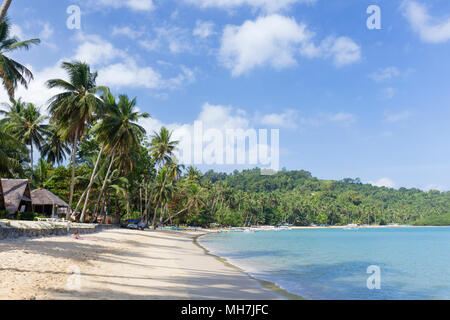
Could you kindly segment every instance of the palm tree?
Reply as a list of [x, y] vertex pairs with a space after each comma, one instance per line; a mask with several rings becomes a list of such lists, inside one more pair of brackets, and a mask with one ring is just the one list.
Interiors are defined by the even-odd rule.
[[[69, 208], [72, 209], [75, 180], [76, 155], [78, 142], [83, 138], [86, 125], [92, 122], [96, 114], [102, 105], [102, 101], [96, 94], [102, 90], [104, 94], [109, 90], [105, 87], [96, 86], [97, 72], [92, 73], [88, 64], [76, 61], [72, 63], [66, 62], [62, 62], [62, 68], [68, 73], [69, 81], [58, 79], [54, 79], [47, 81], [47, 87], [61, 89], [64, 91], [56, 95], [49, 100], [49, 111], [52, 116], [52, 122], [57, 123], [58, 131], [62, 136], [64, 140], [72, 144], [72, 173], [69, 200]], [[70, 216], [70, 209], [67, 214], [67, 220]]]
[[0, 123], [0, 176], [12, 176], [16, 172], [21, 172], [22, 170], [20, 163], [20, 155], [27, 152], [26, 148], [21, 142], [17, 140], [5, 130], [5, 126]]
[[[120, 95], [117, 104], [114, 97], [111, 93], [106, 93], [103, 98], [105, 110], [104, 118], [92, 129], [102, 146], [98, 156], [97, 161], [92, 174], [90, 183], [88, 187], [84, 205], [81, 215], [80, 221], [84, 223], [84, 218], [86, 211], [91, 188], [94, 182], [94, 178], [102, 152], [104, 151], [111, 155], [118, 155], [132, 170], [133, 164], [130, 155], [130, 151], [138, 147], [140, 139], [144, 136], [146, 132], [144, 128], [136, 123], [142, 118], [148, 118], [150, 114], [136, 112], [136, 97], [132, 101], [125, 95]], [[114, 158], [110, 159], [113, 163]], [[104, 178], [106, 182], [108, 177]]]
[[11, 121], [6, 127], [14, 136], [25, 144], [30, 146], [30, 167], [32, 172], [34, 163], [33, 159], [34, 145], [36, 145], [40, 151], [41, 149], [41, 144], [44, 139], [43, 137], [46, 133], [47, 126], [43, 124], [46, 117], [45, 115], [41, 115], [40, 111], [33, 103], [28, 103], [24, 109], [19, 113], [13, 112], [11, 115]]
[[60, 166], [65, 158], [67, 154], [70, 154], [70, 149], [67, 144], [62, 138], [54, 124], [50, 124], [48, 128], [46, 138], [42, 147], [42, 156], [46, 158], [47, 161], [53, 165], [56, 163]]
[[2, 79], [2, 83], [5, 89], [6, 89], [11, 100], [14, 100], [15, 91], [19, 83], [28, 89], [28, 84], [33, 78], [32, 72], [27, 68], [18, 62], [5, 56], [5, 53], [10, 53], [20, 49], [30, 50], [31, 45], [40, 43], [40, 39], [34, 39], [23, 41], [19, 41], [16, 37], [10, 38], [10, 22], [5, 18], [0, 24], [0, 78]]
[[167, 223], [170, 220], [175, 218], [181, 214], [187, 211], [191, 212], [195, 215], [198, 216], [205, 205], [204, 197], [205, 195], [204, 190], [201, 186], [196, 183], [189, 182], [178, 192], [183, 194], [185, 201], [184, 206], [183, 204], [183, 209], [176, 213], [171, 216], [164, 221], [163, 220], [163, 224]]
[[[172, 141], [171, 138], [172, 133], [168, 131], [165, 127], [162, 127], [159, 133], [155, 132], [152, 137], [151, 145], [150, 150], [154, 159], [155, 159], [157, 166], [157, 171], [154, 179], [150, 196], [147, 202], [144, 214], [145, 219], [148, 219], [149, 207], [152, 201], [154, 189], [157, 177], [160, 169], [164, 164], [172, 161], [173, 154], [175, 149], [179, 142], [177, 141]], [[155, 211], [152, 224], [154, 229], [156, 220], [156, 213]]]
[[4, 0], [0, 9], [0, 24], [5, 19], [7, 12], [11, 4], [12, 0]]
[[43, 188], [45, 183], [45, 182], [49, 180], [49, 174], [50, 170], [52, 167], [51, 163], [48, 162], [41, 158], [40, 158], [37, 165], [35, 170], [33, 170], [32, 175], [32, 183], [34, 188]]
[[1, 121], [2, 123], [7, 124], [11, 122], [12, 122], [13, 113], [14, 114], [22, 114], [25, 109], [27, 105], [27, 103], [21, 100], [23, 99], [19, 98], [18, 100], [13, 100], [10, 104], [6, 103], [4, 103], [0, 104], [2, 106], [8, 109], [9, 110], [0, 110], [0, 114], [4, 116], [4, 117]]

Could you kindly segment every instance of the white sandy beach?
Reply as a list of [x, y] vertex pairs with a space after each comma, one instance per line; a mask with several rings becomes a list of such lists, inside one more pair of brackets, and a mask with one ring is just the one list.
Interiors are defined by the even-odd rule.
[[[83, 236], [84, 240], [76, 240], [68, 236], [31, 239], [24, 238], [0, 241], [0, 299], [170, 299], [279, 299], [284, 297], [273, 291], [266, 289], [257, 281], [208, 254], [192, 241], [200, 232], [146, 231], [140, 231], [120, 229], [113, 229]], [[79, 277], [70, 273], [77, 270], [81, 273]]]

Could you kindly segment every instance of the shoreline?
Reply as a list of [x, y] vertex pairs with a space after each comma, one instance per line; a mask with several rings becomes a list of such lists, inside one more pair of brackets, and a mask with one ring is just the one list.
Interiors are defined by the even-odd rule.
[[291, 293], [277, 285], [276, 283], [255, 277], [243, 269], [231, 263], [225, 258], [219, 256], [210, 252], [210, 251], [198, 242], [199, 238], [209, 235], [212, 232], [208, 232], [199, 235], [193, 238], [193, 243], [200, 248], [204, 250], [205, 255], [213, 257], [224, 264], [228, 267], [236, 270], [244, 274], [253, 280], [258, 282], [261, 286], [278, 294], [289, 300], [305, 300], [304, 298], [296, 294]]

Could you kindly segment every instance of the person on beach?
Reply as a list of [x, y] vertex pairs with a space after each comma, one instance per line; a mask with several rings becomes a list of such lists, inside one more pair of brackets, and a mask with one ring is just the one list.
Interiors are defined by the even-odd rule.
[[76, 233], [73, 233], [73, 238], [77, 240], [84, 240], [86, 239], [81, 237], [77, 234], [79, 233], [74, 232]]

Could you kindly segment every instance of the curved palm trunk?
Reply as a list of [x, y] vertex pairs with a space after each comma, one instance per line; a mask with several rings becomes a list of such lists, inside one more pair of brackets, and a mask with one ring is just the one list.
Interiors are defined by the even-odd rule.
[[8, 10], [11, 4], [12, 0], [4, 0], [2, 5], [0, 9], [0, 22], [1, 24], [6, 16]]
[[[89, 188], [86, 188], [86, 189], [81, 196], [79, 200], [75, 209], [75, 213], [77, 212], [84, 198], [87, 193]], [[96, 178], [97, 179], [100, 173], [104, 168], [107, 162], [105, 161], [102, 166], [101, 168], [96, 174], [94, 178], [94, 182]], [[74, 214], [76, 215], [72, 215], [73, 217], [77, 217], [81, 214]]]
[[153, 196], [155, 186], [157, 177], [159, 173], [159, 167], [154, 178], [151, 191], [150, 196], [146, 204], [146, 205], [144, 212], [143, 219], [145, 222], [148, 222], [149, 214], [149, 208], [151, 204]]
[[113, 154], [111, 160], [111, 161], [106, 174], [104, 180], [101, 191], [100, 191], [94, 211], [94, 216], [95, 218], [98, 216], [97, 211], [102, 197], [104, 193], [106, 187], [107, 181], [111, 172], [113, 163], [115, 159], [115, 154]]
[[76, 131], [74, 140], [73, 144], [72, 155], [72, 172], [70, 189], [69, 204], [69, 208], [68, 212], [65, 219], [69, 220], [71, 215], [73, 200], [74, 189], [75, 181], [75, 170], [76, 158], [76, 154], [78, 139], [78, 131]]
[[176, 217], [182, 213], [188, 210], [188, 208], [185, 208], [183, 209], [177, 213], [171, 216], [169, 216], [169, 218], [164, 221], [163, 224], [167, 223], [167, 222]]
[[[95, 178], [97, 169], [102, 155], [103, 154], [104, 146], [102, 146], [97, 158], [91, 177], [90, 182], [87, 189], [87, 192], [84, 205], [83, 208], [80, 219], [80, 222], [83, 223], [84, 221], [85, 214], [86, 212], [90, 194], [91, 189], [94, 183]], [[99, 172], [101, 171], [100, 169]]]

